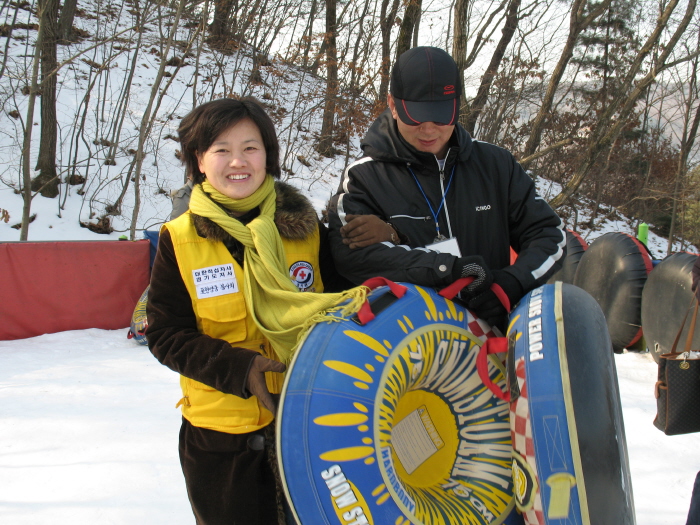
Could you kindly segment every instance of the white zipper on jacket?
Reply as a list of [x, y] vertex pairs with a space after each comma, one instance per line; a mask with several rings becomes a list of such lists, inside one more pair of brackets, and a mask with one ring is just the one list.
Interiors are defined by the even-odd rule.
[[440, 180], [441, 194], [445, 196], [444, 207], [448, 228], [449, 238], [453, 237], [447, 202], [445, 193], [444, 184], [444, 167], [449, 154], [450, 148], [448, 148], [445, 157], [445, 161], [441, 164], [435, 155], [436, 161], [438, 164], [440, 175]]

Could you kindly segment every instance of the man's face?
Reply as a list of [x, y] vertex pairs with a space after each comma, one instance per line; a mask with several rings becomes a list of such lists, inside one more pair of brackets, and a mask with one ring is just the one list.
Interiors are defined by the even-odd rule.
[[393, 96], [389, 93], [388, 98], [388, 104], [392, 114], [397, 123], [398, 130], [406, 141], [419, 151], [433, 154], [439, 159], [444, 159], [448, 149], [448, 143], [455, 127], [454, 125], [447, 125], [437, 124], [433, 122], [425, 122], [415, 126], [405, 124], [399, 117], [397, 113]]

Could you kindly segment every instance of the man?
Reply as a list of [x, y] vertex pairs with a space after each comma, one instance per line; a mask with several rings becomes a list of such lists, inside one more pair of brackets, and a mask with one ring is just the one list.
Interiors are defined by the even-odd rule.
[[[466, 290], [469, 308], [488, 323], [497, 325], [504, 321], [507, 312], [490, 287], [494, 283], [502, 288], [513, 307], [525, 293], [545, 282], [563, 261], [566, 240], [559, 217], [537, 193], [533, 182], [509, 152], [499, 147], [473, 140], [458, 123], [461, 83], [456, 63], [445, 51], [432, 47], [416, 47], [402, 54], [392, 70], [388, 109], [373, 123], [361, 145], [365, 156], [348, 167], [343, 175], [338, 191], [329, 204], [329, 226], [334, 259], [340, 273], [355, 283], [379, 275], [394, 280], [429, 286], [442, 287], [464, 276], [474, 276], [475, 280]], [[518, 254], [517, 261], [510, 265], [510, 247]]]

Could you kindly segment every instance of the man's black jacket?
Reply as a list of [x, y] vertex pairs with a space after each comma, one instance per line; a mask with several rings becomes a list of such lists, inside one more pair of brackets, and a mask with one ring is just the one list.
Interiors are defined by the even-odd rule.
[[[388, 109], [373, 123], [361, 145], [365, 156], [348, 167], [343, 175], [337, 194], [331, 200], [328, 210], [331, 246], [338, 271], [357, 285], [370, 277], [380, 275], [393, 280], [428, 286], [443, 286], [453, 281], [453, 266], [458, 257], [425, 249], [433, 242], [437, 233], [433, 213], [437, 213], [440, 234], [457, 239], [462, 256], [481, 255], [491, 270], [504, 269], [516, 278], [525, 293], [545, 281], [563, 262], [566, 239], [562, 222], [544, 199], [537, 195], [534, 183], [508, 151], [490, 144], [473, 140], [461, 126], [457, 125], [451, 139], [444, 169], [441, 171], [435, 155], [418, 152], [401, 137]], [[345, 223], [345, 214], [374, 214], [393, 224], [401, 235], [404, 245], [394, 246], [389, 242], [352, 250], [342, 242], [339, 230]], [[518, 255], [517, 260], [510, 266], [510, 246]], [[443, 192], [446, 200], [441, 207]]]

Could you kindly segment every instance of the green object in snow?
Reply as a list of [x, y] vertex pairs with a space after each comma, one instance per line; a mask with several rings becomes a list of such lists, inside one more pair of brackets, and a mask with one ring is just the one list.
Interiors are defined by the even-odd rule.
[[648, 224], [643, 222], [638, 226], [638, 232], [637, 239], [641, 242], [646, 246], [648, 242]]

